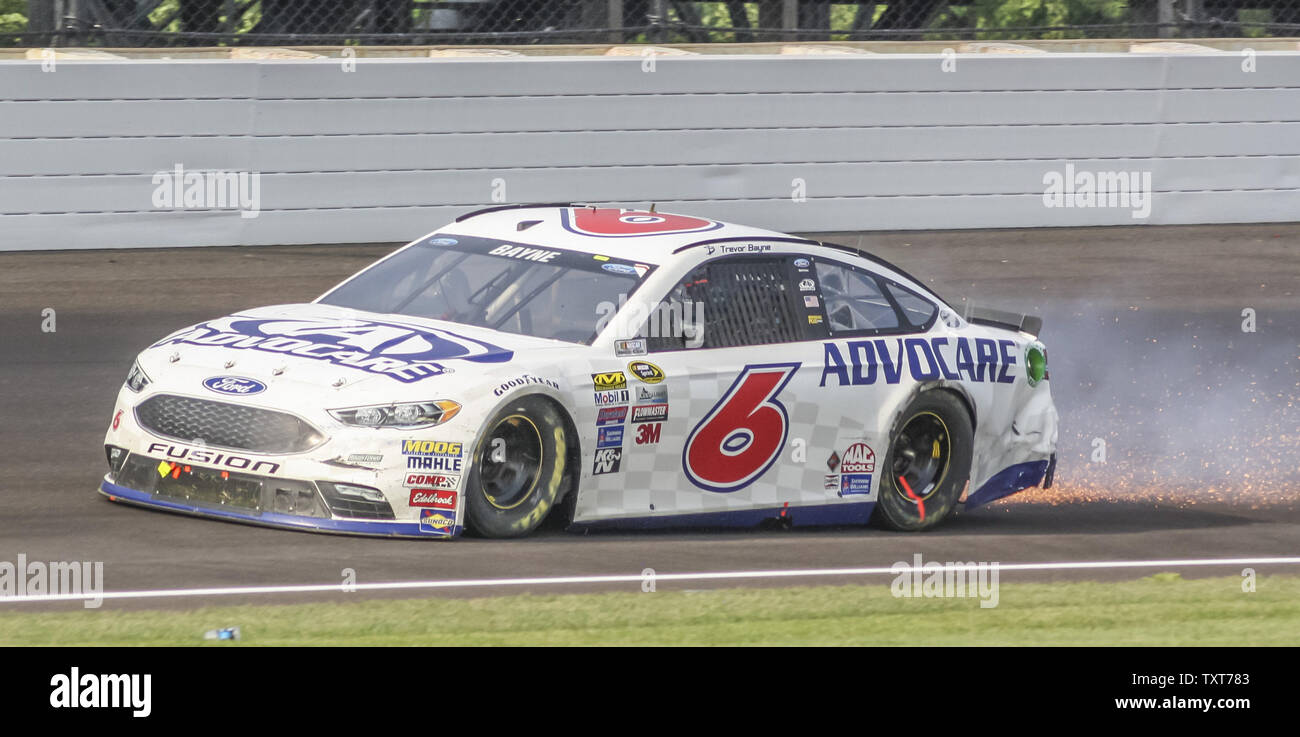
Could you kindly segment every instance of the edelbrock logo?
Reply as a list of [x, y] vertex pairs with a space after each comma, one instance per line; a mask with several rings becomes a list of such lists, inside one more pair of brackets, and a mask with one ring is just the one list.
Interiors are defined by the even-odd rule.
[[377, 321], [306, 319], [264, 319], [233, 315], [198, 325], [152, 346], [157, 347], [182, 343], [203, 346], [218, 346], [236, 350], [248, 349], [318, 360], [382, 375], [407, 383], [451, 371], [437, 361], [455, 359], [491, 363], [504, 362], [513, 359], [513, 352], [495, 345], [440, 329], [422, 328]]
[[266, 390], [267, 386], [259, 381], [242, 377], [223, 376], [208, 378], [203, 382], [203, 386], [216, 393], [246, 396], [260, 393]]

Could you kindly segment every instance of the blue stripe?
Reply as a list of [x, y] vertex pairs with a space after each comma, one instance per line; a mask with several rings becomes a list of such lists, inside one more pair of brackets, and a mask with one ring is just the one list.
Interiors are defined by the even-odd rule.
[[567, 528], [573, 531], [607, 529], [655, 529], [721, 527], [754, 527], [767, 520], [779, 519], [784, 511], [794, 526], [855, 525], [868, 523], [874, 506], [874, 502], [850, 502], [830, 504], [789, 507], [776, 507], [674, 515], [670, 514], [648, 517], [636, 517], [576, 522]]
[[1006, 468], [996, 474], [967, 499], [965, 509], [971, 509], [1007, 496], [1028, 488], [1038, 486], [1042, 481], [1048, 466], [1047, 459], [1016, 464]]
[[193, 515], [295, 530], [396, 537], [440, 538], [455, 537], [463, 532], [462, 526], [457, 525], [447, 534], [435, 533], [423, 530], [418, 522], [321, 519], [270, 512], [259, 514], [235, 510], [195, 506], [155, 497], [150, 494], [104, 481], [98, 491], [113, 500]]

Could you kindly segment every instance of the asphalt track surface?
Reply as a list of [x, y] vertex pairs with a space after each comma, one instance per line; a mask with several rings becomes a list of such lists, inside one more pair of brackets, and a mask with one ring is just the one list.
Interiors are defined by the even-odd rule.
[[[516, 542], [465, 538], [450, 542], [368, 539], [274, 530], [154, 512], [110, 503], [95, 492], [105, 469], [102, 441], [114, 398], [137, 351], [176, 328], [251, 306], [308, 300], [395, 247], [383, 245], [0, 253], [0, 561], [103, 561], [108, 591], [340, 583], [343, 568], [355, 569], [359, 583], [435, 580], [669, 573], [888, 566], [920, 553], [925, 560], [1010, 563], [1296, 556], [1300, 547], [1300, 224], [1268, 225], [836, 234], [819, 237], [867, 248], [923, 278], [956, 305], [966, 300], [1041, 314], [1062, 427], [1058, 489], [1031, 491], [959, 516], [931, 534], [900, 534], [865, 528], [772, 530], [567, 533], [553, 529]], [[640, 589], [625, 582], [362, 593], [312, 593], [223, 597], [219, 603], [277, 603], [363, 597], [454, 596]], [[1002, 580], [1122, 579], [1178, 567], [1042, 571], [1004, 574]], [[863, 582], [863, 577], [662, 583], [660, 589]], [[213, 598], [111, 601], [105, 607], [186, 607], [217, 603]], [[0, 603], [0, 611], [80, 608], [74, 603]], [[1238, 567], [1186, 568], [1188, 576], [1239, 574]], [[56, 310], [56, 332], [41, 331], [45, 309]], [[1263, 567], [1259, 572], [1300, 573], [1300, 565]], [[1254, 332], [1243, 332], [1244, 310], [1253, 310]]]

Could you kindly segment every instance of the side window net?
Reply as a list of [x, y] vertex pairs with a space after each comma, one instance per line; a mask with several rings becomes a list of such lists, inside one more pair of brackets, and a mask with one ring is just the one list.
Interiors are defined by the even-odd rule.
[[704, 346], [713, 348], [794, 342], [800, 339], [800, 326], [793, 310], [789, 293], [790, 277], [783, 259], [757, 261], [727, 261], [710, 264], [707, 269], [709, 282], [707, 299], [704, 304]]
[[656, 330], [646, 330], [650, 350], [679, 350], [685, 348], [718, 348], [795, 342], [802, 339], [802, 327], [792, 305], [790, 276], [785, 259], [768, 259], [758, 260], [729, 260], [707, 264], [692, 271], [667, 297], [667, 307]]

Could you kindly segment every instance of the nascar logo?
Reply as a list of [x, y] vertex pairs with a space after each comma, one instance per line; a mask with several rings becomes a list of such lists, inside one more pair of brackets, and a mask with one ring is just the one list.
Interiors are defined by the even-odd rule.
[[628, 364], [628, 370], [641, 381], [648, 384], [657, 384], [661, 382], [665, 379], [665, 374], [661, 368], [654, 364], [643, 361], [636, 361]]

